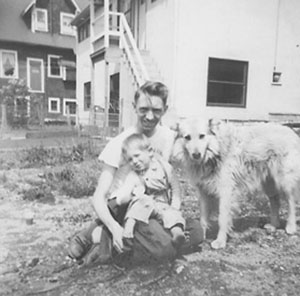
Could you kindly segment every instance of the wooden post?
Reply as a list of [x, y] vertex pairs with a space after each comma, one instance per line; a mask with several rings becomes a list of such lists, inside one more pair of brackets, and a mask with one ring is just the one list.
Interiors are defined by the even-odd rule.
[[69, 105], [66, 104], [66, 110], [67, 122], [69, 128], [71, 125], [70, 114], [70, 110]]
[[104, 83], [105, 91], [105, 116], [104, 123], [105, 135], [106, 137], [109, 130], [109, 111], [110, 93], [110, 86], [109, 67], [109, 62], [105, 61], [105, 76], [104, 74], [105, 79]]
[[105, 48], [108, 48], [109, 46], [109, 0], [104, 0], [104, 28], [105, 32], [104, 39], [104, 44]]

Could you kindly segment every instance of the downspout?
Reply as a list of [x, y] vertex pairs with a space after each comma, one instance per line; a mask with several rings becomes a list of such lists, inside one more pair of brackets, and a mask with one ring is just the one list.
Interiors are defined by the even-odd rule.
[[174, 44], [173, 57], [174, 61], [173, 65], [171, 89], [171, 97], [170, 106], [172, 109], [176, 109], [176, 105], [177, 97], [176, 99], [177, 89], [177, 71], [178, 63], [177, 58], [178, 54], [179, 34], [180, 20], [179, 22], [180, 12], [180, 0], [175, 0], [174, 3], [174, 34], [173, 32]]
[[276, 25], [275, 38], [275, 42], [274, 59], [274, 72], [276, 72], [277, 63], [278, 51], [278, 47], [279, 33], [279, 29], [280, 13], [281, 0], [278, 0], [277, 8]]

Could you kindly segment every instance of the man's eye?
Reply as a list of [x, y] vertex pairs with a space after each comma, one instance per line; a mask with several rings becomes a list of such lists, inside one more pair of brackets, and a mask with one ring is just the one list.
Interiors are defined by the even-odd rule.
[[153, 113], [157, 115], [160, 115], [161, 114], [163, 110], [161, 109], [153, 109]]
[[190, 135], [186, 135], [184, 138], [186, 139], [184, 140], [190, 141], [191, 140], [191, 136]]
[[200, 134], [199, 137], [199, 139], [202, 139], [206, 136], [204, 134]]
[[147, 113], [148, 111], [148, 109], [146, 108], [140, 108], [139, 111], [141, 113]]

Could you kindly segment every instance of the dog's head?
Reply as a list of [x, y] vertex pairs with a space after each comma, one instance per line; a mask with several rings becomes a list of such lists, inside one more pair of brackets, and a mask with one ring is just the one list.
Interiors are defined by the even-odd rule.
[[175, 144], [173, 154], [176, 159], [181, 159], [181, 156], [187, 157], [191, 162], [199, 164], [205, 164], [209, 160], [214, 158], [219, 155], [219, 144], [216, 138], [220, 125], [220, 121], [215, 119], [206, 120], [202, 119], [185, 119], [178, 123], [177, 130], [178, 128], [178, 138]]

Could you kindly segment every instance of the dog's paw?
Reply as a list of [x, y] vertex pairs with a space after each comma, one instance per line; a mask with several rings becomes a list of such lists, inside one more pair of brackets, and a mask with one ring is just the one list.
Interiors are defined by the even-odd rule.
[[285, 229], [287, 234], [292, 235], [296, 233], [296, 224], [287, 224]]
[[226, 240], [221, 240], [217, 239], [215, 240], [211, 243], [211, 247], [214, 249], [218, 249], [225, 248], [226, 246]]

